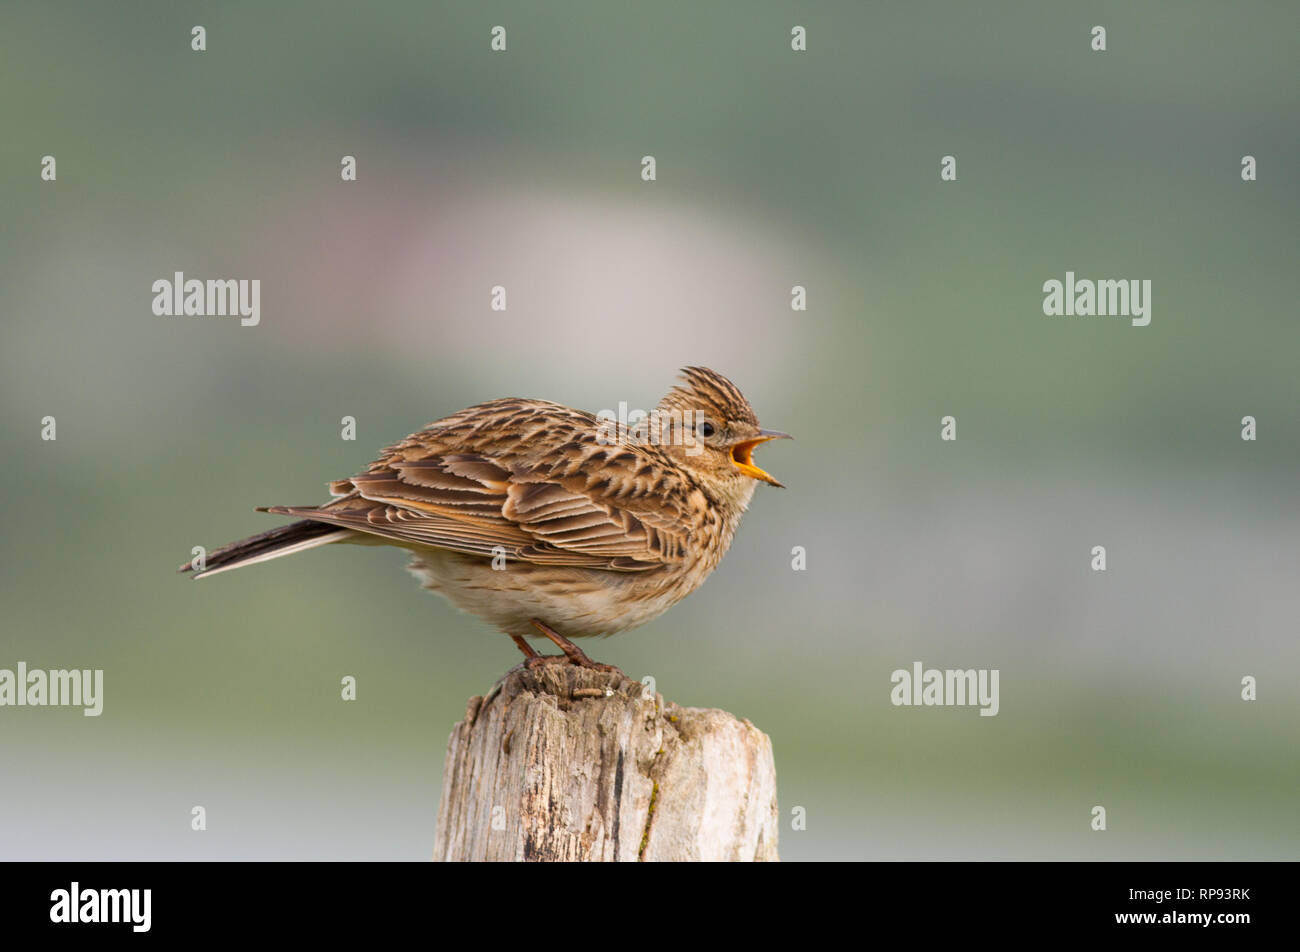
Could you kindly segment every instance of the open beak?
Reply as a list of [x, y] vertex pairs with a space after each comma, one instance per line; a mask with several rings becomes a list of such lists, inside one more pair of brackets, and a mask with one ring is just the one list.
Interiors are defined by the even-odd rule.
[[757, 446], [768, 441], [779, 439], [793, 439], [789, 434], [771, 430], [760, 430], [757, 438], [737, 443], [731, 447], [730, 454], [734, 465], [744, 474], [751, 477], [768, 483], [774, 486], [784, 488], [780, 482], [752, 462], [752, 453]]

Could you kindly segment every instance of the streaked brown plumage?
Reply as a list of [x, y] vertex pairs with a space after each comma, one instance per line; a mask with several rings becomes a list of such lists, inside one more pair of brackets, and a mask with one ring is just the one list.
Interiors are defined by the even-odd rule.
[[274, 506], [261, 510], [303, 519], [210, 552], [197, 578], [334, 542], [395, 545], [412, 550], [411, 570], [430, 588], [509, 634], [527, 655], [537, 657], [522, 638], [542, 632], [561, 646], [572, 661], [587, 661], [565, 638], [615, 633], [648, 622], [698, 587], [724, 556], [759, 480], [781, 485], [750, 461], [756, 444], [786, 435], [760, 430], [752, 408], [734, 384], [709, 369], [692, 366], [655, 409], [658, 426], [632, 433], [616, 431], [609, 421], [547, 401], [507, 398], [475, 406], [435, 422], [390, 447], [362, 474], [330, 484], [334, 500], [319, 506]]

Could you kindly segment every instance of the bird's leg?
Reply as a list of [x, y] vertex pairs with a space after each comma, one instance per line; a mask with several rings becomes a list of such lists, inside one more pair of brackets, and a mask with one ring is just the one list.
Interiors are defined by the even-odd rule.
[[516, 645], [524, 655], [528, 662], [542, 656], [532, 648], [522, 636], [512, 634], [510, 636]]
[[[571, 641], [537, 619], [530, 619], [531, 624], [556, 645], [563, 653], [570, 663], [586, 668], [607, 672], [616, 672], [620, 671], [615, 666], [594, 662], [579, 648]], [[534, 659], [530, 657], [527, 663], [532, 664]]]

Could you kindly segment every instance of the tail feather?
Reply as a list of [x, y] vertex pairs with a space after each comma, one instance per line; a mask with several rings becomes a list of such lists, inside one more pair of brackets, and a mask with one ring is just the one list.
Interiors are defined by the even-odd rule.
[[179, 572], [194, 572], [194, 579], [203, 578], [233, 569], [266, 561], [346, 539], [355, 534], [350, 530], [340, 530], [335, 526], [310, 520], [301, 520], [225, 545], [206, 554], [202, 569], [197, 571], [193, 559], [179, 567]]

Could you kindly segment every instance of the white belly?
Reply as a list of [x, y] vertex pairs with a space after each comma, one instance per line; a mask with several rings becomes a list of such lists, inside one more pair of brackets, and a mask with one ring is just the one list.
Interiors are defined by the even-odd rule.
[[538, 619], [568, 638], [608, 634], [645, 624], [681, 599], [695, 586], [676, 585], [664, 586], [662, 576], [645, 573], [617, 573], [509, 562], [500, 570], [494, 570], [488, 560], [441, 550], [421, 550], [414, 555], [408, 569], [423, 581], [424, 587], [443, 595], [461, 610], [476, 615], [509, 634], [534, 637], [539, 634], [530, 619]]

